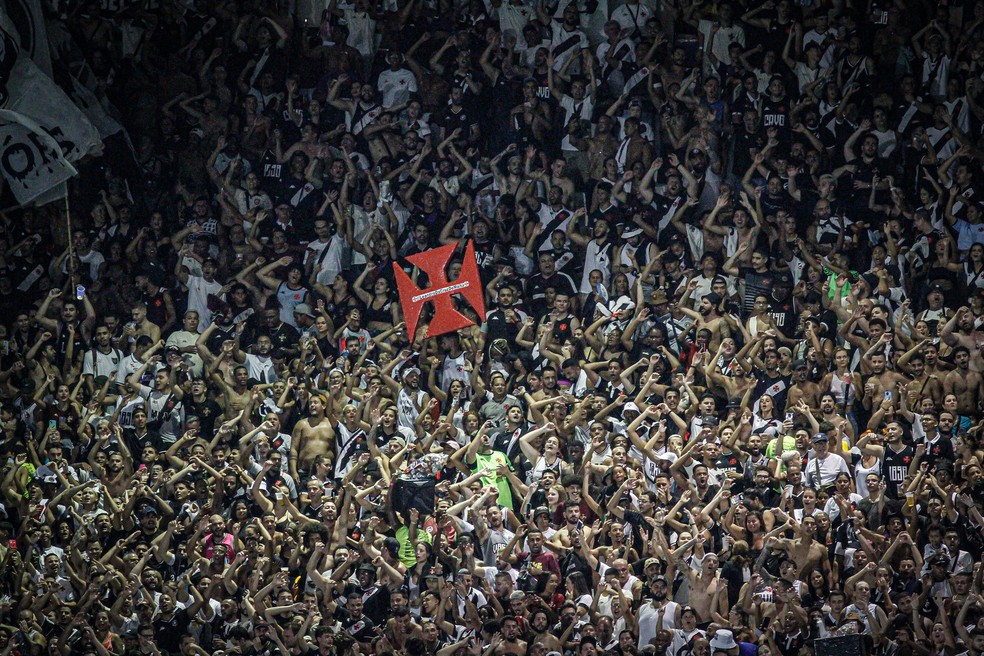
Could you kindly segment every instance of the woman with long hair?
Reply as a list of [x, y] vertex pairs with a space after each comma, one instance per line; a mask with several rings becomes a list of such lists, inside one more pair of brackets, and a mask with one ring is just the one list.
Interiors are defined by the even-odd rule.
[[522, 436], [519, 441], [522, 452], [531, 467], [527, 475], [527, 483], [539, 481], [545, 471], [549, 470], [557, 473], [557, 480], [561, 479], [564, 473], [570, 471], [570, 467], [564, 460], [561, 450], [562, 446], [559, 438], [555, 433], [553, 424], [548, 424], [542, 428], [531, 431]]
[[554, 572], [545, 572], [539, 576], [536, 594], [542, 598], [553, 611], [558, 612], [562, 607], [567, 599], [562, 588], [563, 584], [563, 580]]
[[823, 377], [819, 385], [821, 390], [832, 394], [838, 407], [855, 428], [857, 430], [854, 406], [864, 395], [863, 382], [860, 373], [850, 370], [851, 356], [847, 349], [839, 347], [834, 350], [833, 359], [834, 369]]
[[372, 284], [372, 292], [368, 291], [364, 286], [368, 276], [376, 268], [374, 264], [368, 263], [355, 282], [353, 288], [355, 293], [365, 306], [364, 314], [367, 328], [374, 336], [400, 323], [399, 304], [394, 301], [393, 295], [387, 278], [380, 276]]
[[760, 399], [758, 405], [758, 411], [752, 413], [752, 434], [762, 435], [763, 441], [772, 439], [778, 436], [782, 430], [783, 421], [778, 415], [774, 399], [768, 395], [763, 395]]
[[411, 603], [415, 602], [424, 590], [425, 586], [423, 585], [424, 577], [430, 573], [431, 569], [437, 561], [432, 544], [419, 539], [414, 545], [414, 550], [415, 562], [414, 566], [408, 569], [406, 573], [406, 582], [408, 589], [408, 597]]
[[735, 541], [742, 540], [748, 545], [750, 555], [756, 558], [765, 546], [766, 529], [763, 514], [758, 511], [747, 510], [743, 504], [736, 504], [731, 506], [723, 521], [723, 527]]

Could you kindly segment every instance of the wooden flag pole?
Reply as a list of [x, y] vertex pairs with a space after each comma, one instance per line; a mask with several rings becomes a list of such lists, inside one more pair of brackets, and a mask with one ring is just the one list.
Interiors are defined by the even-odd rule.
[[68, 255], [67, 269], [69, 274], [70, 288], [69, 294], [75, 295], [77, 280], [75, 266], [73, 260], [74, 251], [73, 250], [73, 234], [71, 224], [71, 216], [68, 190], [66, 185], [65, 205], [66, 215], [66, 222], [68, 241], [67, 247]]

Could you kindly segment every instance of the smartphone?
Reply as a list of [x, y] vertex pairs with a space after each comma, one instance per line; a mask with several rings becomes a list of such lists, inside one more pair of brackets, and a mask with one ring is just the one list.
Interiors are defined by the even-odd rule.
[[48, 429], [50, 430], [55, 428], [57, 424], [57, 420], [49, 420], [48, 423]]
[[794, 413], [792, 412], [787, 412], [785, 415], [785, 420], [791, 422], [792, 422], [794, 417]]
[[889, 390], [884, 392], [884, 399], [887, 400], [891, 400], [892, 398], [892, 392]]

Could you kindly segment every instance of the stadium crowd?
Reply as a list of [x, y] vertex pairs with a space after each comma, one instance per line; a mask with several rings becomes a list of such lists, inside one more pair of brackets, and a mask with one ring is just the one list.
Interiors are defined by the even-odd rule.
[[[155, 1], [45, 3], [50, 19], [66, 25], [129, 132], [83, 164], [69, 191], [70, 221], [61, 203], [0, 215], [0, 656], [510, 655], [804, 656], [823, 653], [929, 656], [984, 655], [984, 327], [984, 1], [960, 1], [469, 0]], [[395, 264], [425, 288], [427, 278], [405, 259], [441, 245], [458, 245], [447, 276], [456, 281], [467, 242], [473, 244], [487, 312], [454, 297], [473, 327], [431, 336], [429, 307], [411, 335], [396, 291]]]

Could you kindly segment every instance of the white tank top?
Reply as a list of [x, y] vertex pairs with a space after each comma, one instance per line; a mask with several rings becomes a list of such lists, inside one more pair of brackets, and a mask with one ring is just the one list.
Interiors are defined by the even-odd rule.
[[849, 383], [835, 373], [832, 377], [830, 387], [830, 391], [835, 397], [838, 404], [843, 405], [851, 405], [856, 401], [855, 394], [856, 394], [853, 383]]

